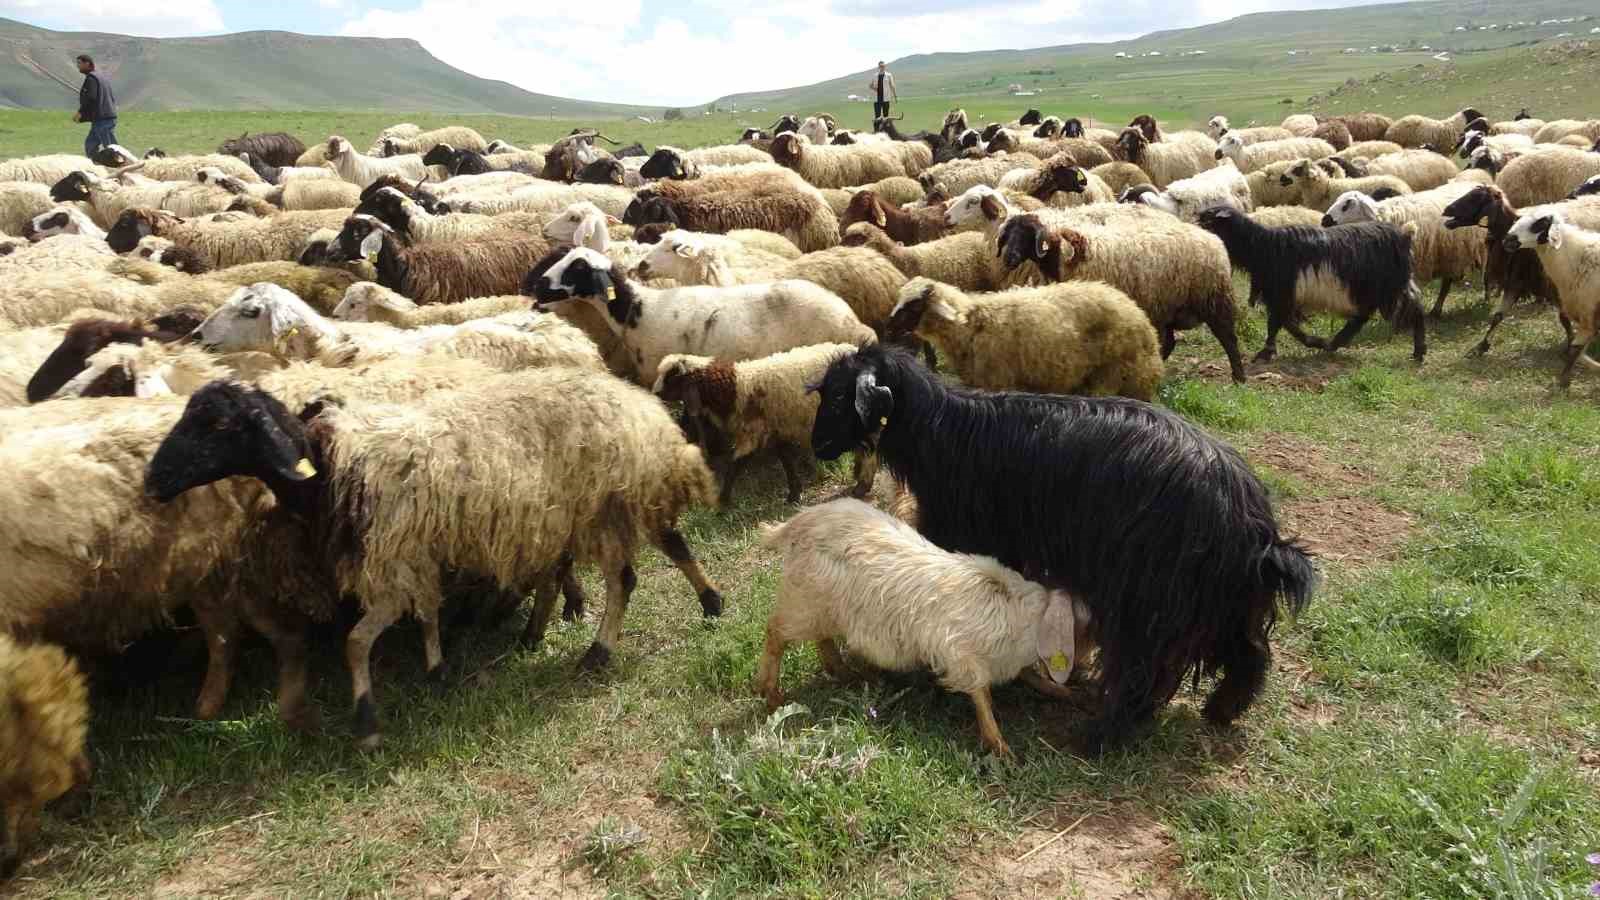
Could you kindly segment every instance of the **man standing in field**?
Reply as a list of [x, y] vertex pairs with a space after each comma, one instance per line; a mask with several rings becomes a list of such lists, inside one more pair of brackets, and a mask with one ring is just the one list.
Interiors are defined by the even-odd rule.
[[890, 108], [890, 97], [894, 103], [899, 101], [893, 75], [886, 70], [886, 64], [880, 60], [877, 65], [877, 71], [869, 83], [869, 89], [875, 91], [874, 122], [879, 118], [887, 116]]
[[79, 107], [73, 118], [74, 122], [87, 122], [91, 124], [85, 143], [85, 155], [92, 158], [100, 148], [117, 142], [114, 133], [117, 117], [117, 106], [111, 85], [95, 72], [95, 63], [89, 55], [81, 54], [75, 59], [79, 72], [85, 76], [79, 95]]

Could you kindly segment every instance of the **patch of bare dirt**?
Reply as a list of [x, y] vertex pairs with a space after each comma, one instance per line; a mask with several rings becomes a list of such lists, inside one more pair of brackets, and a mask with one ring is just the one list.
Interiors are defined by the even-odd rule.
[[1248, 453], [1251, 463], [1264, 464], [1316, 485], [1366, 485], [1372, 483], [1372, 476], [1357, 465], [1328, 458], [1328, 449], [1288, 434], [1280, 433], [1268, 433], [1255, 441]]
[[1278, 509], [1280, 524], [1286, 533], [1297, 536], [1320, 560], [1358, 564], [1368, 564], [1397, 557], [1406, 538], [1415, 527], [1414, 517], [1406, 513], [1392, 510], [1373, 500], [1357, 496], [1332, 497], [1289, 501]]
[[152, 890], [152, 897], [158, 898], [233, 897], [264, 897], [270, 895], [258, 890], [252, 891], [245, 886], [261, 881], [253, 860], [245, 849], [248, 842], [242, 834], [235, 834], [231, 828], [229, 834], [218, 842], [186, 856], [175, 871], [162, 878]]
[[1182, 862], [1171, 836], [1161, 824], [1135, 808], [1127, 805], [1093, 813], [1082, 819], [1065, 811], [1058, 814], [1058, 821], [1048, 824], [1034, 822], [1011, 844], [980, 849], [962, 861], [963, 879], [952, 896], [959, 900], [987, 900], [991, 898], [1085, 898], [1089, 900], [1177, 900], [1197, 895], [1176, 885], [1175, 873]]

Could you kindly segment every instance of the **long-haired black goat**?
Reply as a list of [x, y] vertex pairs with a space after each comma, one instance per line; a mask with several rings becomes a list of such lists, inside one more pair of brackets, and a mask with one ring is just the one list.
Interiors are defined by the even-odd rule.
[[284, 132], [259, 133], [252, 135], [247, 132], [238, 137], [223, 141], [219, 146], [217, 152], [224, 155], [235, 156], [241, 153], [248, 153], [254, 158], [269, 165], [278, 167], [293, 166], [306, 149], [305, 145], [297, 138]]
[[[1420, 291], [1412, 279], [1411, 234], [1384, 222], [1360, 222], [1321, 228], [1306, 226], [1266, 227], [1232, 207], [1216, 207], [1201, 211], [1197, 224], [1221, 238], [1234, 265], [1245, 269], [1251, 276], [1253, 293], [1259, 293], [1268, 312], [1267, 341], [1254, 360], [1264, 362], [1275, 356], [1277, 331], [1284, 329], [1306, 347], [1335, 351], [1348, 344], [1375, 313], [1380, 313], [1398, 330], [1409, 327], [1413, 336], [1413, 359], [1422, 361], [1427, 351]], [[1330, 341], [1304, 332], [1298, 319], [1307, 310], [1330, 312], [1348, 317], [1345, 325]]]
[[1100, 715], [1086, 726], [1086, 743], [1094, 750], [1122, 739], [1170, 700], [1187, 677], [1222, 675], [1203, 711], [1217, 725], [1230, 724], [1252, 703], [1265, 684], [1271, 657], [1269, 638], [1282, 599], [1293, 613], [1304, 607], [1318, 581], [1312, 562], [1300, 545], [1281, 536], [1264, 487], [1236, 452], [1176, 415], [1144, 402], [1122, 399], [980, 391], [949, 387], [902, 349], [874, 345], [834, 362], [824, 376], [812, 438], [816, 456], [831, 460], [848, 450], [871, 449], [917, 500], [919, 529], [935, 544], [952, 551], [988, 554], [1049, 587], [1065, 589], [1088, 604], [1101, 652]]

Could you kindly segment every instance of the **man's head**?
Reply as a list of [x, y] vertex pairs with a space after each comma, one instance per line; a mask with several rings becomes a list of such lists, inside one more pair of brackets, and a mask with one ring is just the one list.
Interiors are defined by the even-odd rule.
[[81, 54], [75, 59], [78, 70], [81, 74], [87, 74], [95, 70], [95, 65], [94, 60], [88, 54]]
[[877, 67], [880, 72], [884, 71], [886, 66], [885, 62], [880, 60], [877, 64]]

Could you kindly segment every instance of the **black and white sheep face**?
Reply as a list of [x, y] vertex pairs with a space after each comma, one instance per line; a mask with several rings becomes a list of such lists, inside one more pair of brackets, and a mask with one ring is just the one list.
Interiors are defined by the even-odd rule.
[[835, 460], [845, 452], [866, 446], [888, 423], [894, 408], [894, 398], [891, 389], [878, 383], [879, 373], [876, 366], [863, 359], [860, 352], [836, 360], [827, 370], [818, 389], [820, 401], [812, 432], [812, 451], [820, 460]]
[[[1575, 199], [1580, 197], [1600, 194], [1600, 176], [1592, 176], [1580, 185], [1569, 195], [1569, 199]], [[1597, 152], [1600, 152], [1600, 144], [1597, 144]]]
[[88, 173], [75, 171], [69, 174], [54, 184], [50, 189], [49, 196], [53, 202], [62, 203], [88, 200], [90, 195], [90, 187], [97, 180]]
[[22, 236], [31, 242], [37, 242], [54, 235], [66, 233], [73, 224], [71, 214], [64, 209], [59, 209], [36, 216], [25, 223], [22, 230]]
[[150, 147], [144, 155], [143, 159], [163, 158], [167, 158], [168, 154], [161, 147]]
[[101, 148], [93, 155], [92, 160], [98, 165], [115, 168], [127, 166], [138, 162], [138, 158], [126, 148], [117, 144], [111, 144]]
[[1229, 123], [1226, 117], [1218, 115], [1211, 118], [1207, 124], [1207, 134], [1215, 140], [1219, 140], [1229, 132]]
[[935, 286], [931, 283], [918, 287], [908, 286], [903, 290], [897, 303], [891, 312], [884, 332], [886, 339], [897, 340], [915, 333], [928, 311], [935, 294]]
[[1135, 128], [1128, 128], [1121, 133], [1116, 144], [1119, 155], [1123, 161], [1138, 163], [1146, 146], [1150, 142]]
[[1488, 214], [1498, 202], [1496, 192], [1486, 185], [1479, 185], [1446, 206], [1443, 212], [1445, 228], [1449, 230], [1477, 226]]
[[316, 314], [300, 298], [278, 285], [262, 282], [240, 288], [197, 328], [198, 341], [208, 350], [224, 352], [255, 351], [271, 352], [298, 334]]
[[163, 440], [147, 467], [144, 485], [146, 495], [160, 502], [169, 502], [187, 490], [237, 475], [256, 477], [271, 484], [275, 481], [301, 482], [316, 476], [303, 427], [277, 399], [264, 392], [231, 382], [217, 381], [204, 386], [192, 396], [179, 420]]
[[1063, 128], [1063, 121], [1054, 115], [1039, 122], [1033, 133], [1033, 137], [1049, 139], [1059, 136]]
[[1280, 185], [1284, 187], [1291, 187], [1298, 181], [1310, 179], [1317, 168], [1308, 160], [1301, 160], [1279, 177]]
[[1038, 217], [1033, 215], [1021, 215], [1007, 220], [1001, 229], [997, 239], [997, 254], [1007, 269], [1014, 269], [1026, 262], [1038, 263], [1045, 260], [1053, 247], [1050, 231]]
[[771, 130], [774, 135], [797, 132], [801, 124], [800, 119], [794, 115], [784, 115], [776, 122]]
[[603, 254], [587, 247], [575, 247], [551, 267], [539, 280], [535, 290], [535, 298], [539, 306], [573, 299], [600, 298], [608, 301], [616, 298], [612, 262]]
[[396, 188], [386, 187], [375, 192], [361, 202], [353, 212], [355, 216], [372, 216], [387, 225], [398, 233], [406, 233], [411, 225], [412, 213], [412, 201]]
[[662, 147], [657, 149], [641, 167], [639, 173], [641, 177], [648, 180], [665, 179], [683, 179], [687, 177], [687, 171], [682, 154], [674, 148]]
[[107, 232], [106, 241], [115, 253], [126, 253], [135, 248], [142, 239], [154, 233], [150, 217], [143, 210], [131, 209], [123, 212]]
[[343, 227], [329, 249], [334, 259], [346, 261], [356, 261], [370, 258], [381, 252], [384, 240], [393, 230], [375, 217], [367, 215], [355, 215], [346, 219]]
[[340, 158], [354, 152], [353, 147], [348, 140], [340, 136], [330, 136], [327, 144], [326, 157], [331, 160]]
[[1042, 124], [1042, 114], [1039, 109], [1029, 108], [1019, 119], [1019, 124], [1024, 126], [1031, 125]]
[[431, 148], [422, 156], [422, 164], [430, 166], [444, 166], [449, 167], [454, 161], [456, 154], [455, 148], [448, 144], [440, 143]]
[[1461, 159], [1467, 159], [1478, 149], [1484, 145], [1485, 133], [1478, 131], [1468, 131], [1464, 135], [1460, 144], [1459, 155]]
[[1214, 154], [1214, 159], [1219, 161], [1225, 158], [1237, 156], [1244, 147], [1242, 140], [1235, 134], [1225, 134], [1219, 139], [1218, 148]]
[[1554, 248], [1560, 248], [1563, 243], [1563, 229], [1565, 222], [1559, 215], [1523, 216], [1513, 225], [1503, 242], [1505, 251], [1511, 252], [1544, 244]]
[[1070, 138], [1083, 138], [1085, 134], [1085, 130], [1083, 124], [1080, 119], [1075, 117], [1067, 119], [1064, 123], [1062, 131], [1063, 137]]
[[1371, 197], [1358, 191], [1349, 191], [1340, 195], [1328, 209], [1321, 222], [1323, 227], [1330, 227], [1334, 225], [1366, 221], [1377, 221], [1377, 201]]

